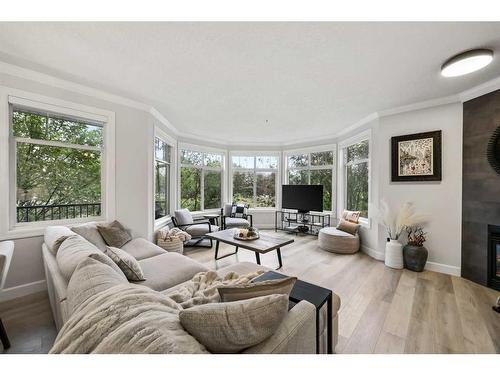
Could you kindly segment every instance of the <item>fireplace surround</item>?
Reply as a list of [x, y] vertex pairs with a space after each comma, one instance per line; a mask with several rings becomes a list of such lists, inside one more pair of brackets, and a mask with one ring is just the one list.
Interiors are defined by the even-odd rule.
[[487, 286], [500, 291], [500, 226], [489, 225], [488, 228], [488, 275]]

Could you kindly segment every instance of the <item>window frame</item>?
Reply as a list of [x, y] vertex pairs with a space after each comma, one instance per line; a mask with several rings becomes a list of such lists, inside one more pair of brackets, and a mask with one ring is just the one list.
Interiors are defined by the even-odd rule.
[[[171, 219], [172, 213], [175, 208], [174, 206], [175, 198], [175, 192], [176, 188], [175, 182], [176, 170], [175, 172], [176, 163], [177, 143], [175, 139], [163, 131], [157, 126], [155, 126], [153, 141], [153, 152], [152, 175], [153, 179], [152, 184], [152, 214], [155, 230], [166, 225]], [[155, 139], [158, 138], [170, 147], [169, 174], [168, 199], [169, 199], [168, 206], [168, 211], [165, 216], [157, 219], [154, 218], [154, 211], [156, 202], [155, 169], [156, 164], [155, 149]]]
[[[282, 161], [281, 152], [277, 151], [230, 151], [228, 159], [229, 171], [229, 201], [232, 202], [233, 198], [233, 176], [234, 172], [253, 172], [256, 178], [258, 172], [270, 172], [275, 173], [275, 207], [256, 207], [257, 178], [254, 179], [253, 190], [253, 205], [249, 209], [257, 211], [274, 211], [280, 207], [281, 203], [281, 192], [279, 188], [281, 185], [281, 163]], [[232, 158], [237, 156], [248, 157], [254, 157], [254, 168], [245, 168], [233, 167]], [[271, 168], [257, 168], [257, 156], [268, 156], [277, 158], [277, 166], [275, 169]]]
[[[309, 171], [318, 170], [332, 170], [332, 179], [331, 184], [332, 188], [331, 195], [331, 210], [325, 210], [322, 212], [331, 214], [336, 212], [337, 189], [336, 185], [337, 177], [337, 144], [330, 144], [326, 145], [316, 146], [306, 148], [285, 150], [283, 159], [284, 167], [284, 181], [289, 185], [289, 171], [293, 170], [296, 171], [308, 171], [308, 182], [310, 185], [311, 178], [311, 174]], [[311, 165], [311, 153], [332, 152], [333, 154], [333, 161], [331, 165], [323, 165], [317, 166]], [[292, 155], [308, 154], [308, 166], [295, 167], [289, 168], [288, 159]]]
[[[341, 217], [341, 214], [347, 205], [347, 166], [367, 162], [368, 164], [368, 218], [359, 217], [359, 223], [364, 227], [371, 228], [372, 209], [370, 209], [372, 196], [372, 170], [371, 166], [372, 152], [372, 133], [370, 128], [349, 138], [339, 143], [339, 156], [338, 160], [339, 178], [339, 202], [338, 217]], [[347, 148], [355, 144], [363, 142], [364, 141], [368, 141], [368, 158], [347, 163]]]
[[[177, 161], [178, 165], [177, 172], [177, 207], [182, 210], [181, 202], [182, 198], [181, 183], [181, 171], [183, 167], [201, 169], [200, 184], [201, 189], [200, 206], [200, 210], [196, 211], [191, 211], [192, 214], [199, 214], [205, 212], [219, 212], [224, 202], [226, 189], [225, 184], [225, 176], [227, 156], [227, 151], [222, 149], [215, 148], [185, 143], [179, 143], [177, 153]], [[221, 172], [221, 207], [215, 208], [205, 209], [204, 204], [205, 197], [204, 196], [204, 183], [205, 171], [214, 171]], [[182, 164], [181, 159], [181, 155], [183, 150], [202, 153], [202, 162], [204, 159], [204, 154], [218, 154], [222, 156], [221, 167], [212, 167], [201, 165], [202, 166]]]
[[[114, 112], [24, 91], [6, 87], [0, 87], [0, 154], [0, 175], [2, 179], [0, 186], [0, 194], [9, 198], [0, 202], [0, 239], [9, 239], [22, 238], [41, 235], [47, 226], [56, 225], [69, 225], [99, 220], [111, 220], [115, 218], [115, 177], [114, 173], [115, 155], [115, 116]], [[68, 144], [64, 142], [30, 139], [29, 142], [43, 145], [81, 149], [94, 149], [101, 152], [101, 215], [81, 218], [17, 223], [16, 190], [17, 186], [16, 175], [16, 138], [22, 142], [22, 137], [14, 137], [11, 119], [14, 106], [18, 108], [68, 117], [73, 119], [99, 123], [103, 129], [103, 143], [101, 147]]]

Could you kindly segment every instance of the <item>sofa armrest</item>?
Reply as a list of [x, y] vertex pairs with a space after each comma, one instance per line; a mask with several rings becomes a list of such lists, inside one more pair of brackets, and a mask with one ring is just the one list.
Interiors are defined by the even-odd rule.
[[261, 343], [245, 350], [243, 353], [248, 354], [270, 354], [274, 353], [283, 354], [312, 354], [316, 353], [316, 311], [314, 305], [306, 301], [301, 301], [291, 309], [275, 333], [270, 337]]

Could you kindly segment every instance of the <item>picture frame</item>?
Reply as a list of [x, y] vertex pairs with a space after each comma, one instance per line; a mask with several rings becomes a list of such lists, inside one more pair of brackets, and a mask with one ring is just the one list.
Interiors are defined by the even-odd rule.
[[442, 181], [442, 130], [391, 137], [391, 182], [397, 182], [432, 181]]

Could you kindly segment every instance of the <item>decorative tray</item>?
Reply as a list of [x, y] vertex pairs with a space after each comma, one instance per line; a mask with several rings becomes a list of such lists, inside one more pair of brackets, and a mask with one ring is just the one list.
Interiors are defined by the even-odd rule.
[[259, 234], [255, 235], [257, 236], [247, 237], [241, 237], [240, 238], [239, 233], [235, 233], [237, 234], [234, 234], [233, 238], [239, 240], [245, 241], [249, 241], [259, 239]]

